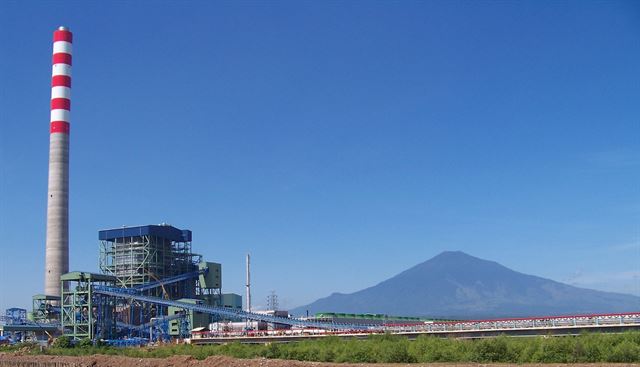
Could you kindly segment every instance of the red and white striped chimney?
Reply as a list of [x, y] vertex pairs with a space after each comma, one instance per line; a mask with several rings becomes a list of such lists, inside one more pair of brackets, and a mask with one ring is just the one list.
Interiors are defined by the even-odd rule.
[[45, 295], [61, 296], [60, 276], [69, 271], [68, 228], [69, 178], [69, 149], [71, 76], [72, 54], [72, 33], [65, 27], [60, 27], [53, 33], [52, 87], [51, 94], [50, 137], [47, 219], [45, 275]]

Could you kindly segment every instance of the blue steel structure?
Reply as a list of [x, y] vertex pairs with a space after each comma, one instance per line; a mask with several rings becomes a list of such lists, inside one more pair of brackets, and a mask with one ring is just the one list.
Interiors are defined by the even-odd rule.
[[121, 329], [127, 329], [133, 331], [137, 331], [140, 335], [149, 334], [149, 340], [155, 341], [156, 340], [167, 340], [171, 338], [168, 331], [169, 327], [169, 322], [173, 320], [180, 320], [181, 324], [187, 323], [186, 324], [182, 331], [182, 337], [188, 337], [189, 330], [188, 325], [187, 314], [185, 313], [152, 318], [149, 322], [139, 325], [133, 325], [117, 322], [117, 327]]
[[[200, 281], [199, 276], [208, 273], [206, 267], [201, 269], [202, 256], [192, 252], [192, 234], [190, 230], [180, 229], [164, 223], [159, 225], [148, 225], [101, 230], [98, 234], [100, 245], [100, 268], [103, 274], [114, 277], [116, 281], [112, 285], [119, 288], [135, 290], [138, 294], [167, 299], [206, 299], [210, 302], [221, 302], [221, 287], [214, 288]], [[158, 319], [166, 316], [168, 311], [166, 306], [133, 299], [125, 299], [119, 298], [114, 309], [117, 326], [129, 325], [126, 331], [128, 337], [142, 336], [147, 330], [136, 326], [148, 324], [152, 319]]]
[[17, 308], [11, 308], [6, 310], [5, 315], [0, 315], [0, 340], [7, 340], [12, 343], [25, 340], [27, 337], [41, 339], [54, 334], [59, 330], [60, 324], [56, 322], [41, 323], [41, 322], [29, 320], [25, 309]]
[[[193, 253], [191, 248], [192, 234], [191, 230], [182, 230], [166, 224], [160, 225], [149, 225], [102, 230], [98, 234], [100, 245], [100, 266], [102, 273], [116, 277], [118, 286], [128, 288], [143, 287], [153, 283], [160, 284], [166, 279], [197, 271], [201, 256]], [[169, 286], [156, 289], [153, 285], [146, 290], [148, 295], [157, 296], [163, 295], [172, 299], [187, 298], [194, 298], [198, 293], [198, 285], [196, 279], [191, 277], [186, 277], [179, 281], [172, 281]]]
[[[67, 273], [61, 277], [63, 293], [61, 314], [63, 334], [77, 340], [87, 337], [114, 340], [125, 336], [129, 339], [146, 336], [150, 334], [167, 336], [167, 329], [174, 336], [187, 336], [190, 327], [205, 326], [214, 319], [210, 316], [221, 314], [208, 312], [196, 320], [194, 315], [179, 310], [193, 311], [193, 303], [222, 308], [221, 279], [221, 265], [203, 261], [202, 256], [191, 251], [192, 232], [164, 224], [148, 225], [101, 230], [98, 234], [100, 245], [100, 267], [102, 274], [78, 272]], [[178, 315], [168, 316], [168, 307], [176, 305], [175, 300], [183, 300], [186, 307], [179, 307]], [[116, 297], [111, 294], [94, 292], [95, 289], [108, 289], [119, 294], [134, 294], [139, 297]], [[163, 300], [167, 302], [151, 302], [147, 300]], [[173, 325], [170, 329], [169, 322]]]
[[5, 315], [6, 318], [5, 321], [7, 325], [15, 325], [26, 324], [27, 320], [27, 314], [26, 309], [18, 308], [10, 308], [6, 310]]
[[147, 345], [150, 341], [148, 339], [137, 337], [122, 339], [107, 339], [102, 341], [108, 346], [121, 347], [138, 347]]
[[192, 232], [189, 230], [182, 230], [166, 224], [160, 225], [149, 225], [129, 227], [125, 227], [113, 229], [99, 230], [99, 240], [104, 241], [116, 241], [123, 238], [132, 237], [155, 236], [167, 239], [176, 242], [192, 242]]
[[206, 274], [209, 269], [205, 269], [196, 271], [169, 277], [146, 284], [145, 284], [132, 288], [140, 292], [142, 292], [174, 283], [183, 281], [185, 280], [198, 278], [202, 274]]
[[[203, 262], [201, 256], [191, 252], [192, 233], [188, 230], [183, 230], [164, 224], [100, 230], [98, 236], [100, 243], [100, 267], [103, 274], [97, 274], [76, 272], [63, 275], [62, 280], [68, 283], [62, 298], [62, 319], [63, 333], [77, 339], [89, 337], [112, 340], [125, 336], [131, 340], [138, 337], [168, 336], [168, 323], [177, 319], [179, 328], [169, 328], [174, 335], [187, 336], [190, 327], [207, 326], [206, 320], [192, 318], [195, 313], [208, 315], [208, 322], [215, 320], [254, 320], [277, 324], [308, 328], [320, 328], [334, 330], [369, 330], [374, 326], [359, 324], [347, 324], [297, 319], [244, 311], [234, 308], [224, 307], [221, 296], [221, 264]], [[169, 306], [185, 311], [168, 317]]]
[[330, 323], [282, 317], [215, 306], [202, 304], [193, 304], [143, 295], [134, 289], [129, 289], [95, 285], [93, 291], [94, 293], [140, 301], [146, 303], [167, 306], [171, 306], [193, 311], [221, 316], [225, 318], [237, 319], [238, 318], [271, 323], [288, 325], [306, 328], [317, 328], [333, 330], [368, 330], [381, 329], [380, 325], [347, 324], [337, 323]]

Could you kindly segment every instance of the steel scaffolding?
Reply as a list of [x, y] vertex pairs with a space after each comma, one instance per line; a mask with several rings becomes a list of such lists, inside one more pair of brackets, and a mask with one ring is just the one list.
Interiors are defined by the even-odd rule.
[[[99, 231], [100, 249], [100, 269], [103, 274], [113, 276], [116, 280], [115, 287], [136, 290], [144, 295], [172, 300], [181, 299], [201, 299], [212, 304], [221, 304], [220, 264], [202, 262], [201, 255], [192, 253], [191, 231], [179, 229], [166, 224], [116, 228]], [[120, 299], [116, 306], [116, 321], [121, 325], [125, 324], [133, 326], [142, 325], [153, 319], [161, 318], [167, 315], [167, 306], [143, 302], [139, 300], [126, 300]], [[128, 337], [143, 336], [148, 331], [131, 326], [127, 331]], [[208, 277], [209, 267], [217, 265]]]
[[[123, 288], [132, 288], [182, 274], [197, 271], [197, 264], [200, 260], [200, 255], [192, 254], [190, 241], [181, 242], [155, 234], [150, 233], [140, 235], [111, 238], [100, 241], [100, 268], [103, 273], [117, 278], [117, 285]], [[148, 290], [148, 295], [172, 299], [181, 298], [193, 298], [196, 294], [196, 280], [192, 278], [157, 288]]]
[[[185, 324], [185, 319], [194, 320], [195, 314], [179, 310], [180, 318], [168, 314], [170, 304], [146, 301], [146, 296], [152, 299], [179, 300], [222, 306], [221, 283], [221, 264], [202, 261], [201, 255], [192, 253], [191, 231], [179, 229], [165, 224], [110, 229], [99, 231], [100, 259], [99, 263], [102, 274], [74, 272], [62, 275], [62, 297], [59, 310], [62, 321], [63, 334], [75, 339], [90, 338], [111, 339], [115, 337], [146, 337], [150, 334], [165, 335], [168, 331], [168, 323], [180, 319], [180, 325]], [[93, 290], [104, 285], [127, 292], [134, 292], [143, 298], [126, 298], [95, 292]], [[211, 320], [211, 315], [207, 313], [198, 320], [198, 326], [207, 325]], [[40, 305], [36, 308], [34, 302], [34, 309], [55, 310]]]
[[39, 323], [56, 324], [60, 322], [60, 302], [61, 298], [59, 296], [41, 295], [34, 295], [32, 301], [32, 312], [31, 317], [32, 321]]
[[68, 287], [62, 286], [61, 322], [63, 333], [75, 340], [86, 338], [95, 339], [109, 339], [115, 337], [115, 302], [114, 298], [93, 292], [93, 285], [108, 285], [113, 286], [116, 280], [113, 276], [81, 272], [71, 272], [61, 276], [61, 282]]

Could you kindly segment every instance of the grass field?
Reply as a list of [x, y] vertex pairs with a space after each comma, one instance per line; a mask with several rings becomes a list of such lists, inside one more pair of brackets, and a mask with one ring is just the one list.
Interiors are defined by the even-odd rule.
[[[60, 338], [57, 345], [44, 351], [47, 354], [72, 356], [97, 354], [120, 355], [142, 358], [149, 357], [167, 357], [175, 355], [190, 355], [201, 360], [212, 355], [223, 355], [238, 358], [263, 358], [298, 360], [305, 361], [367, 363], [398, 362], [408, 363], [423, 362], [466, 362], [487, 363], [491, 362], [514, 363], [551, 363], [640, 362], [640, 332], [629, 332], [622, 334], [584, 334], [579, 336], [518, 338], [502, 336], [497, 338], [469, 340], [445, 339], [423, 336], [414, 341], [410, 341], [403, 337], [391, 335], [372, 335], [366, 340], [343, 340], [335, 337], [284, 344], [250, 345], [235, 343], [223, 345], [194, 346], [188, 345], [170, 345], [140, 348], [93, 347], [89, 341], [83, 341], [72, 347]], [[0, 351], [10, 351], [17, 347], [0, 347]], [[32, 353], [42, 353], [37, 348], [33, 348]]]

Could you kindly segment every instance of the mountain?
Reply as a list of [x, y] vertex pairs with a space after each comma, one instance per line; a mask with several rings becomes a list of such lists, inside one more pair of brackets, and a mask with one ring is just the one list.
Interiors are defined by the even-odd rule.
[[463, 319], [600, 313], [633, 312], [640, 311], [640, 297], [579, 288], [543, 278], [516, 272], [495, 262], [477, 258], [461, 252], [447, 251], [434, 257], [374, 286], [349, 294], [334, 293], [305, 306], [298, 307], [290, 312], [295, 315], [303, 315], [308, 310], [311, 315], [317, 312], [372, 313], [408, 316], [420, 316]]

